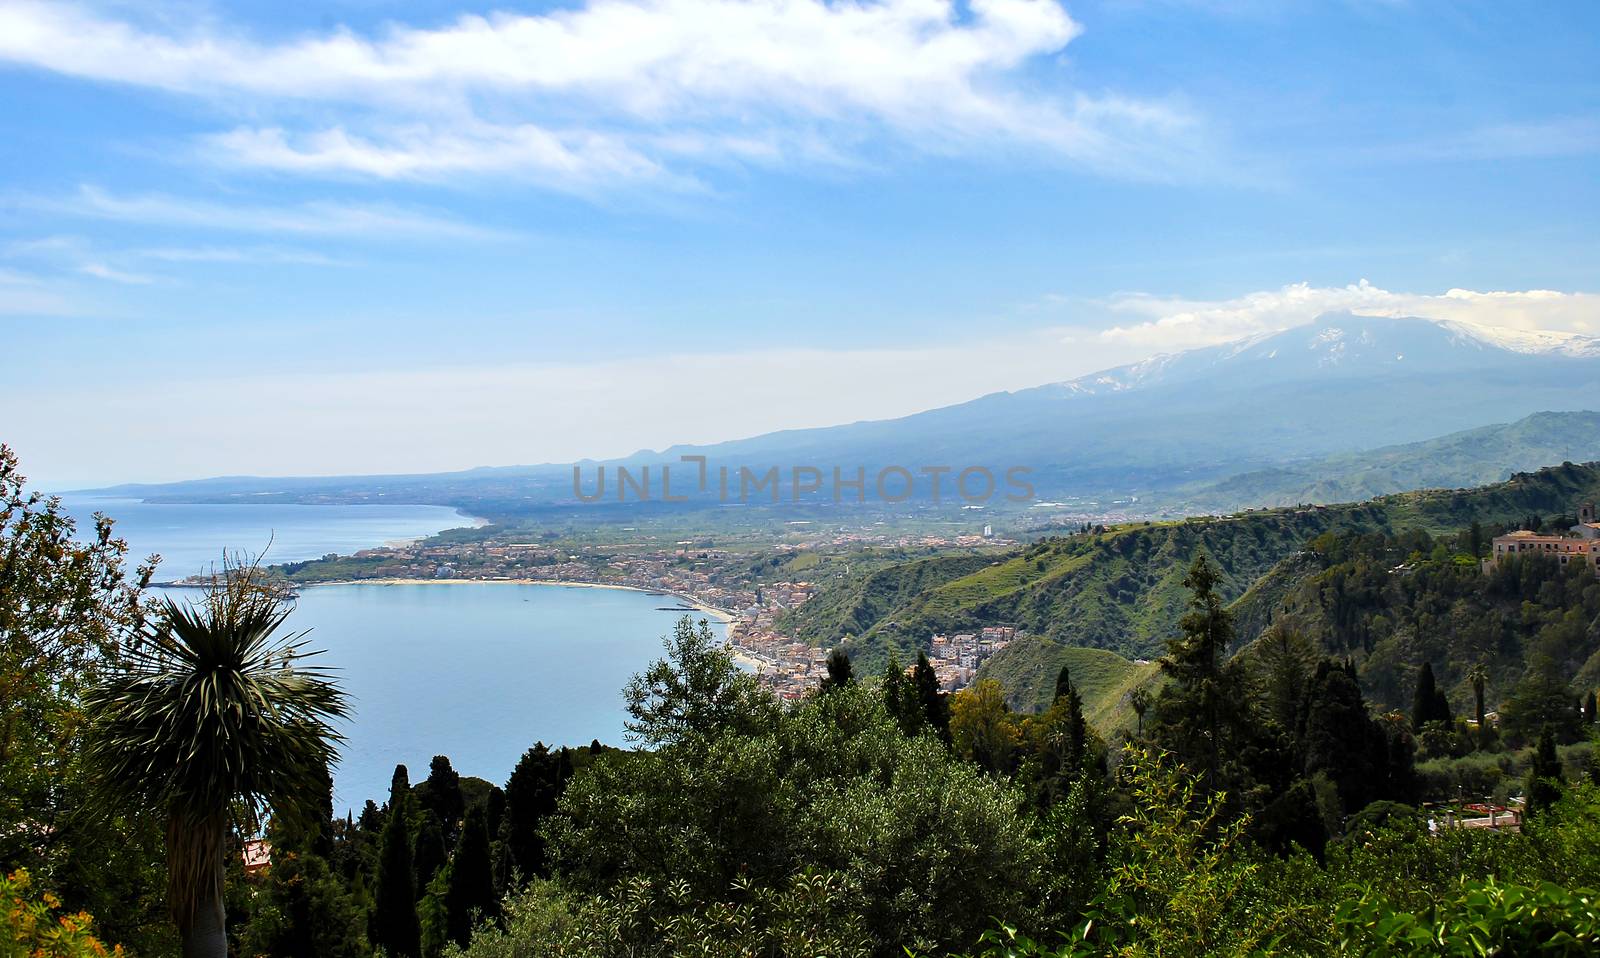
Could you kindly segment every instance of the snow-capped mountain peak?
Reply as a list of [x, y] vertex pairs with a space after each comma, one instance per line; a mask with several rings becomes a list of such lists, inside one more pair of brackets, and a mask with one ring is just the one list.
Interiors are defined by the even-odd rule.
[[1440, 327], [1489, 345], [1514, 352], [1531, 355], [1563, 355], [1578, 358], [1600, 358], [1600, 338], [1574, 333], [1539, 330], [1526, 330], [1482, 325], [1458, 321], [1435, 321]]
[[1294, 381], [1306, 377], [1391, 374], [1418, 367], [1474, 369], [1503, 360], [1539, 357], [1551, 359], [1600, 359], [1600, 337], [1549, 331], [1532, 331], [1422, 318], [1330, 313], [1306, 324], [1213, 346], [1166, 354], [1041, 388], [1064, 398], [1099, 396], [1199, 380], [1242, 375]]

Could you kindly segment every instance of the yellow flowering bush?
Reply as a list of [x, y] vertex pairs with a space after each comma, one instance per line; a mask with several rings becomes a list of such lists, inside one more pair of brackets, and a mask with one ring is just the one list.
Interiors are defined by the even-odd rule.
[[48, 891], [34, 893], [27, 870], [19, 870], [7, 876], [0, 876], [0, 958], [98, 958], [124, 955], [120, 945], [108, 948], [92, 935], [92, 917], [86, 913], [60, 914], [61, 902]]

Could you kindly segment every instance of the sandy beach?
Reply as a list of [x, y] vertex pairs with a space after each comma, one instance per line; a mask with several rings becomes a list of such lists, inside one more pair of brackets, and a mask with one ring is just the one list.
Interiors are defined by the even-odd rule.
[[595, 583], [537, 579], [388, 578], [337, 580], [296, 585], [301, 589], [327, 586], [356, 585], [532, 585], [632, 591], [672, 598], [724, 624], [732, 623], [736, 617], [730, 612], [706, 605], [688, 596], [666, 590], [608, 583]]

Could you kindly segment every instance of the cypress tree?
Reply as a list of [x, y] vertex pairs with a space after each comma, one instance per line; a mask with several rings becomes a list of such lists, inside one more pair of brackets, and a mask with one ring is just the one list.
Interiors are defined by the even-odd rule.
[[1068, 693], [1072, 688], [1069, 668], [1063, 665], [1057, 675], [1054, 692], [1053, 701], [1058, 700]]
[[1371, 716], [1356, 680], [1349, 671], [1331, 662], [1319, 664], [1312, 686], [1304, 731], [1304, 772], [1308, 779], [1322, 773], [1335, 785], [1343, 811], [1353, 814], [1378, 799], [1404, 800], [1403, 783], [1391, 782], [1391, 742], [1383, 727]]
[[1224, 754], [1224, 738], [1238, 740], [1245, 698], [1238, 674], [1224, 664], [1235, 633], [1231, 618], [1217, 589], [1222, 576], [1203, 552], [1194, 561], [1183, 583], [1191, 592], [1190, 609], [1180, 620], [1180, 635], [1168, 642], [1168, 653], [1161, 661], [1161, 669], [1174, 680], [1163, 695], [1159, 740], [1204, 777], [1209, 790], [1216, 792]]
[[[573, 770], [566, 748], [553, 754], [544, 743], [539, 742], [520, 758], [505, 787], [505, 808], [500, 829], [510, 866], [516, 869], [524, 879], [548, 876], [549, 872], [544, 841], [537, 830], [545, 818], [555, 812], [560, 794]], [[510, 868], [502, 866], [502, 883], [509, 879]]]
[[455, 837], [465, 810], [465, 802], [460, 785], [460, 776], [453, 768], [448, 757], [440, 755], [431, 760], [429, 777], [418, 790], [422, 805], [434, 813], [447, 840]]
[[1597, 720], [1597, 703], [1597, 696], [1595, 691], [1591, 690], [1587, 695], [1584, 706], [1584, 717], [1586, 724], [1594, 724]]
[[1424, 661], [1419, 672], [1413, 699], [1412, 714], [1413, 728], [1419, 731], [1428, 722], [1438, 717], [1435, 713], [1439, 696], [1434, 672], [1431, 663]]
[[458, 944], [465, 948], [471, 935], [474, 915], [481, 919], [496, 917], [498, 901], [494, 889], [490, 848], [483, 810], [480, 806], [475, 806], [467, 812], [460, 839], [447, 873], [446, 905], [449, 936]]
[[911, 677], [913, 693], [925, 723], [932, 728], [942, 741], [947, 745], [951, 743], [949, 699], [940, 689], [938, 678], [925, 653], [919, 652], [918, 660]]
[[1068, 721], [1069, 773], [1075, 775], [1082, 770], [1088, 758], [1088, 727], [1083, 711], [1082, 697], [1070, 683], [1065, 700], [1068, 713]]
[[1527, 803], [1526, 807], [1529, 814], [1537, 814], [1550, 806], [1561, 797], [1563, 780], [1561, 763], [1556, 749], [1554, 731], [1547, 725], [1542, 731], [1528, 770], [1525, 787]]
[[414, 889], [425, 889], [436, 873], [447, 861], [447, 851], [442, 829], [437, 817], [431, 809], [423, 809], [413, 848]]
[[375, 839], [381, 831], [383, 823], [383, 813], [373, 800], [367, 799], [363, 806], [362, 811], [356, 821], [357, 828], [365, 835]]
[[829, 690], [843, 687], [853, 682], [853, 668], [849, 656], [842, 646], [836, 646], [830, 654], [826, 664], [827, 673], [820, 685], [820, 690], [825, 692]]
[[912, 735], [918, 731], [922, 724], [921, 708], [914, 702], [910, 701], [906, 677], [896, 656], [891, 652], [882, 679], [882, 689], [886, 710], [896, 721], [905, 734]]
[[411, 851], [408, 778], [405, 766], [399, 765], [393, 778], [390, 801], [381, 837], [370, 936], [371, 941], [396, 958], [417, 958], [420, 952], [420, 930], [416, 908], [417, 898]]

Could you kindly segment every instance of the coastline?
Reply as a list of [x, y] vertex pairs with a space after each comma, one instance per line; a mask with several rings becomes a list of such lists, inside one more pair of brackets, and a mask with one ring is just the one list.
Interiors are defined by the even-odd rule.
[[467, 520], [468, 525], [460, 526], [453, 526], [424, 535], [398, 538], [383, 541], [379, 547], [386, 548], [399, 548], [421, 542], [439, 535], [445, 532], [460, 528], [481, 529], [494, 524], [489, 519], [471, 514], [459, 508], [454, 508], [455, 514], [463, 519]]
[[368, 585], [397, 586], [408, 585], [532, 585], [631, 591], [654, 595], [669, 596], [726, 625], [735, 622], [735, 616], [729, 611], [710, 606], [692, 597], [668, 590], [620, 584], [519, 578], [513, 579], [410, 578], [369, 578], [332, 580], [309, 583], [297, 583], [294, 588], [303, 589], [329, 586]]

